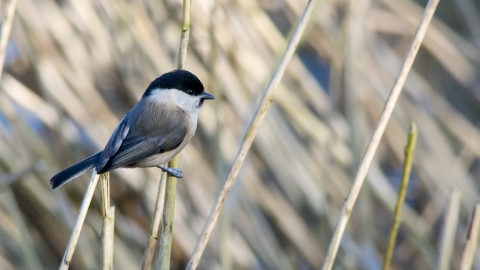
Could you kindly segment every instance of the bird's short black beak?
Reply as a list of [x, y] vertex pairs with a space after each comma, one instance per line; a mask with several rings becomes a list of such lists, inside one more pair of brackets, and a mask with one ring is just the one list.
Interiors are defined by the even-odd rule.
[[208, 93], [205, 92], [201, 95], [202, 99], [214, 99], [214, 96]]

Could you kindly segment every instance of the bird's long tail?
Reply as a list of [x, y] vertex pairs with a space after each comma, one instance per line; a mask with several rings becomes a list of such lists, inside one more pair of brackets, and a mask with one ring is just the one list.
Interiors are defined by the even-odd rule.
[[50, 181], [53, 189], [57, 188], [67, 183], [72, 181], [91, 170], [95, 167], [95, 164], [102, 152], [99, 152], [69, 167], [55, 175]]

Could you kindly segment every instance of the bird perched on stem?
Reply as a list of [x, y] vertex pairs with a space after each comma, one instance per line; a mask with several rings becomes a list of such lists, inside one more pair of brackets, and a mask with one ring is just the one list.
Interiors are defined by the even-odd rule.
[[52, 177], [50, 181], [53, 189], [57, 188], [75, 179], [93, 169], [99, 174], [105, 173], [117, 168], [156, 167], [178, 178], [182, 178], [182, 170], [175, 168], [167, 168], [160, 166], [166, 163], [185, 147], [196, 131], [198, 116], [200, 110], [205, 100], [215, 98], [210, 94], [206, 93], [200, 80], [191, 72], [184, 70], [175, 70], [164, 74], [153, 81], [146, 90], [141, 99], [123, 118], [115, 129], [103, 151], [97, 153], [69, 167]]

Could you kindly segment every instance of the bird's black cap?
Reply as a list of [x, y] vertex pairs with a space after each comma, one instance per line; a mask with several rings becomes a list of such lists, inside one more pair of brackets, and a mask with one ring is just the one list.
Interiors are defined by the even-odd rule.
[[190, 95], [196, 95], [194, 96], [202, 95], [204, 91], [203, 85], [199, 79], [192, 73], [188, 71], [184, 70], [174, 70], [164, 74], [159, 77], [152, 82], [151, 83], [145, 92], [143, 97], [150, 96], [155, 89], [177, 89], [186, 93]]

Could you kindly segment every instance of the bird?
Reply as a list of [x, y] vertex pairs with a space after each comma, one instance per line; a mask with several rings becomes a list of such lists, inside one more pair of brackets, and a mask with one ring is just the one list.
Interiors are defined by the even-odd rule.
[[152, 81], [137, 104], [124, 116], [114, 131], [103, 150], [61, 171], [50, 179], [50, 183], [53, 189], [60, 187], [76, 179], [82, 175], [94, 169], [97, 174], [102, 174], [118, 168], [134, 168], [157, 167], [171, 175], [179, 178], [183, 177], [181, 169], [161, 166], [170, 160], [186, 146], [195, 133], [197, 126], [198, 115], [205, 100], [214, 99], [214, 96], [206, 92], [202, 83], [197, 76], [186, 70], [178, 69], [164, 74]]

